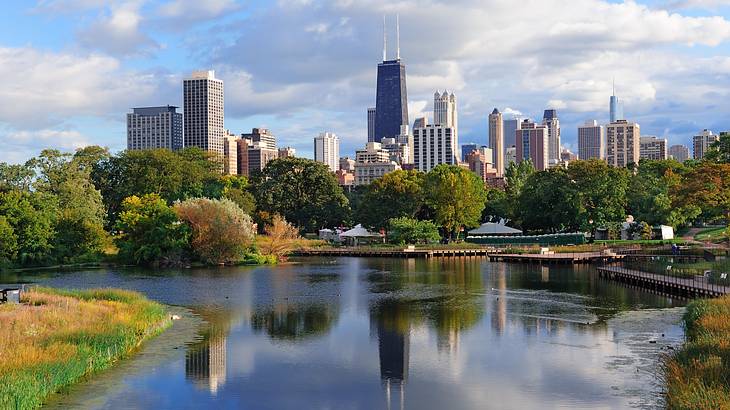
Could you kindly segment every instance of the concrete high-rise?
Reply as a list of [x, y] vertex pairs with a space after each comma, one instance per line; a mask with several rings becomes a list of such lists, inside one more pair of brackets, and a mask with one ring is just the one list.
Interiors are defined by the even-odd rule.
[[596, 120], [589, 120], [582, 126], [578, 126], [578, 155], [581, 160], [596, 159], [604, 159], [605, 157], [606, 144], [605, 140], [604, 129]]
[[[505, 170], [508, 165], [512, 157], [508, 158], [507, 154], [508, 148], [514, 144], [515, 138], [515, 133], [521, 126], [522, 118], [515, 115], [511, 115], [511, 118], [507, 119], [503, 118], [503, 131], [505, 142]], [[511, 162], [515, 162], [514, 158]], [[515, 159], [516, 157], [516, 150], [515, 152]]]
[[710, 130], [704, 129], [700, 134], [693, 136], [693, 157], [695, 160], [699, 160], [703, 159], [709, 148], [714, 142], [719, 141], [719, 136], [715, 134]]
[[253, 128], [251, 133], [242, 134], [238, 142], [238, 162], [239, 174], [249, 176], [254, 172], [262, 170], [268, 162], [279, 157], [279, 152], [276, 143], [276, 138], [268, 129], [262, 128]]
[[223, 81], [216, 79], [214, 71], [194, 71], [190, 78], [183, 80], [184, 136], [184, 145], [188, 147], [195, 146], [207, 151], [214, 152], [222, 156], [224, 155], [223, 138], [225, 134], [224, 121], [224, 94]]
[[642, 136], [640, 139], [640, 159], [657, 160], [664, 160], [668, 159], [668, 143], [667, 139], [659, 138], [655, 136]]
[[160, 148], [175, 150], [183, 148], [183, 118], [182, 114], [176, 111], [177, 107], [169, 106], [133, 108], [133, 112], [127, 114], [127, 150], [136, 150]]
[[398, 44], [396, 58], [392, 60], [387, 60], [387, 40], [384, 20], [384, 28], [383, 61], [377, 66], [377, 79], [376, 104], [374, 130], [374, 141], [379, 142], [384, 138], [394, 138], [400, 134], [401, 125], [408, 125], [407, 91], [405, 66], [400, 60], [400, 49]]
[[549, 159], [548, 148], [549, 142], [548, 127], [544, 125], [538, 125], [528, 119], [524, 119], [520, 125], [520, 129], [515, 131], [516, 160], [517, 164], [527, 159], [531, 159], [535, 169], [540, 171], [548, 169], [549, 164]]
[[504, 126], [502, 113], [495, 107], [488, 119], [488, 145], [492, 152], [492, 162], [498, 176], [503, 176], [505, 167], [504, 142]]
[[325, 132], [320, 134], [314, 138], [314, 153], [315, 161], [326, 164], [333, 173], [339, 169], [339, 138], [333, 133]]
[[438, 91], [434, 93], [434, 103], [433, 112], [434, 124], [441, 125], [458, 129], [458, 119], [456, 99], [455, 94], [444, 91], [441, 95]]
[[375, 128], [376, 108], [372, 107], [367, 109], [367, 126], [368, 138], [368, 142], [375, 142]]
[[[479, 146], [478, 144], [474, 143], [470, 143], [466, 144], [462, 144], [461, 147], [461, 162], [466, 163], [467, 161], [467, 156], [473, 151], [478, 150]], [[490, 160], [491, 162], [491, 157]]]
[[458, 164], [458, 142], [454, 128], [441, 125], [428, 124], [424, 127], [414, 129], [414, 168], [423, 172], [428, 172], [436, 166], [440, 164], [447, 164], [454, 165]]
[[224, 137], [224, 161], [223, 165], [224, 165], [223, 173], [226, 175], [234, 175], [238, 174], [238, 141], [240, 138], [239, 136], [232, 134], [226, 129], [226, 133]]
[[561, 139], [560, 124], [557, 113], [557, 110], [553, 109], [545, 109], [542, 124], [548, 128], [548, 146], [549, 166], [557, 165], [560, 161], [561, 145]]
[[670, 158], [682, 163], [689, 159], [689, 149], [686, 145], [673, 145], [669, 147], [669, 154]]
[[618, 120], [611, 123], [606, 126], [606, 135], [607, 151], [606, 158], [609, 165], [616, 167], [624, 167], [632, 163], [638, 164], [640, 157], [640, 129], [639, 124], [629, 122], [625, 120]]

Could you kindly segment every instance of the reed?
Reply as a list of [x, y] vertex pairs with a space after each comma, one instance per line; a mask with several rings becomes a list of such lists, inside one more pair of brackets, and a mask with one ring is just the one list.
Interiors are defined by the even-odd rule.
[[668, 359], [665, 368], [665, 377], [667, 385], [667, 409], [730, 409], [730, 295], [722, 298], [711, 300], [698, 300], [689, 305], [683, 319], [686, 331], [686, 341], [683, 347]]
[[159, 333], [171, 323], [163, 306], [148, 300], [138, 293], [123, 290], [101, 289], [79, 291], [36, 288], [23, 294], [21, 304], [0, 305], [0, 394], [0, 408], [30, 409], [39, 407], [50, 395], [71, 385], [96, 372], [112, 366], [116, 361], [129, 355], [146, 339]]

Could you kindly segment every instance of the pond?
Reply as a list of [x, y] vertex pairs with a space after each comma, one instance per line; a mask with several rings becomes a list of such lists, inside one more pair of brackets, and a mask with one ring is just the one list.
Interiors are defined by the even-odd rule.
[[602, 280], [591, 266], [543, 266], [489, 262], [486, 258], [402, 259], [333, 258], [303, 258], [281, 266], [173, 270], [113, 269], [0, 276], [1, 283], [37, 283], [45, 286], [78, 288], [113, 287], [136, 290], [175, 309], [182, 316], [169, 331], [146, 344], [133, 358], [53, 398], [49, 408], [167, 409], [242, 408], [269, 409], [405, 409], [661, 408], [661, 358], [684, 339], [679, 322], [685, 302]]

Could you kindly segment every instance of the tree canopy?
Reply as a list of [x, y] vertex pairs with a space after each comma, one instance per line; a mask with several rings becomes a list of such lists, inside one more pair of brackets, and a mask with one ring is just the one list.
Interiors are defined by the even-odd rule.
[[425, 174], [417, 171], [410, 171], [398, 170], [387, 174], [373, 181], [366, 189], [356, 209], [356, 214], [360, 223], [373, 228], [387, 228], [391, 219], [405, 217], [414, 219], [424, 205], [423, 188]]
[[481, 213], [485, 206], [486, 192], [483, 182], [473, 173], [461, 167], [450, 165], [438, 165], [426, 175], [424, 186], [425, 203], [433, 210], [434, 222], [443, 228], [447, 235], [457, 232], [463, 227], [469, 227], [478, 226], [481, 220]]

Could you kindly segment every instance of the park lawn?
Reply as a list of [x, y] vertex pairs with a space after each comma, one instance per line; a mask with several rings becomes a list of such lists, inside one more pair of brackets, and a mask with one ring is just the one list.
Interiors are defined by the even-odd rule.
[[689, 305], [683, 319], [686, 331], [686, 341], [683, 347], [668, 359], [665, 375], [667, 386], [667, 409], [730, 409], [730, 337], [730, 295], [725, 297], [711, 300], [696, 300]]
[[695, 240], [705, 242], [713, 242], [725, 240], [727, 237], [727, 227], [720, 227], [716, 228], [711, 228], [697, 233], [694, 237]]
[[163, 305], [152, 302], [136, 292], [108, 289], [79, 291], [36, 288], [24, 293], [20, 304], [0, 304], [0, 393], [0, 408], [29, 409], [37, 408], [53, 393], [61, 390], [96, 372], [112, 366], [116, 361], [129, 355], [145, 340], [159, 333], [172, 323]]

